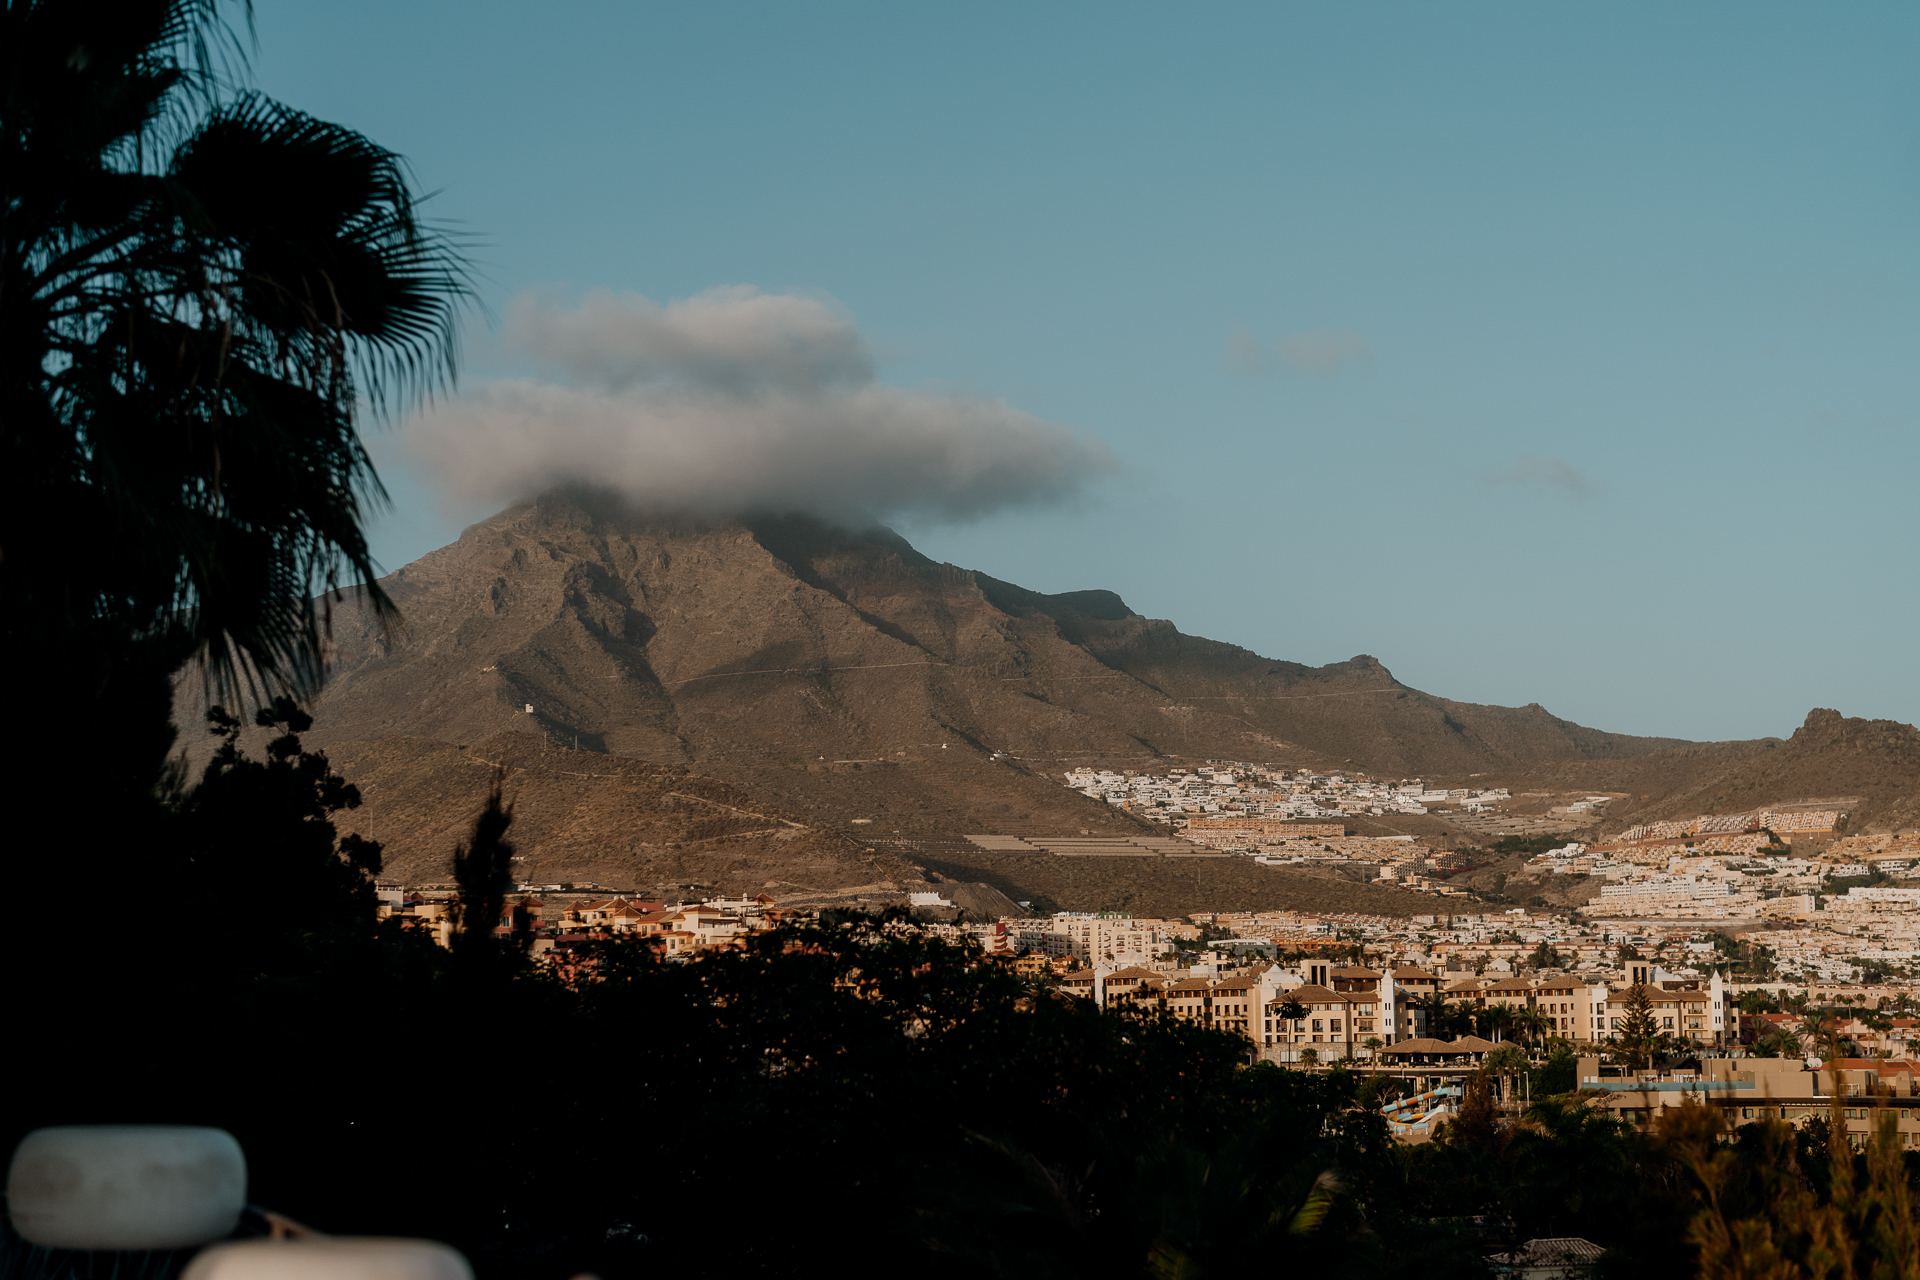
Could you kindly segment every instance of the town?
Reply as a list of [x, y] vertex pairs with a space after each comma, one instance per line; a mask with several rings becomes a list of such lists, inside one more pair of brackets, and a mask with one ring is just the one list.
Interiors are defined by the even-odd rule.
[[[1155, 777], [1073, 772], [1063, 782], [1168, 823], [1166, 838], [970, 836], [981, 848], [1046, 857], [1242, 857], [1267, 867], [1316, 862], [1364, 864], [1376, 881], [1432, 892], [1435, 911], [1408, 917], [1290, 911], [1197, 912], [1178, 920], [1080, 911], [974, 920], [935, 889], [910, 893], [882, 911], [784, 907], [771, 895], [664, 902], [584, 886], [520, 884], [495, 929], [570, 983], [592, 974], [603, 943], [644, 943], [666, 963], [694, 963], [784, 925], [851, 929], [868, 935], [941, 939], [1018, 975], [1038, 993], [1198, 1022], [1242, 1039], [1248, 1060], [1300, 1071], [1357, 1070], [1402, 1081], [1406, 1099], [1388, 1111], [1393, 1133], [1405, 1142], [1428, 1142], [1459, 1108], [1464, 1082], [1492, 1069], [1553, 1068], [1619, 1118], [1644, 1122], [1661, 1108], [1699, 1102], [1753, 1119], [1756, 1107], [1791, 1123], [1823, 1114], [1831, 1086], [1859, 1096], [1914, 1100], [1897, 1121], [1903, 1147], [1920, 1140], [1919, 1064], [1920, 888], [1887, 883], [1920, 858], [1920, 833], [1848, 837], [1844, 811], [1790, 808], [1635, 826], [1604, 842], [1570, 842], [1529, 857], [1529, 871], [1600, 880], [1599, 893], [1575, 910], [1498, 906], [1444, 881], [1471, 857], [1436, 853], [1410, 836], [1354, 836], [1339, 819], [1348, 812], [1408, 812], [1431, 803], [1496, 811], [1507, 792], [1440, 793], [1350, 776], [1220, 766]], [[381, 915], [449, 943], [456, 926], [453, 886], [380, 886]], [[1850, 1137], [1864, 1143], [1876, 1111], [1848, 1108]]]

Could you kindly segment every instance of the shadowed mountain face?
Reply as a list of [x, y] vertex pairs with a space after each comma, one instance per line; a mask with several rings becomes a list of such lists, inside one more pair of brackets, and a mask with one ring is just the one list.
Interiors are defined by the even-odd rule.
[[370, 740], [399, 735], [473, 744], [506, 732], [545, 733], [555, 745], [691, 767], [820, 818], [871, 817], [873, 833], [1123, 825], [1127, 820], [1058, 786], [1059, 772], [1078, 763], [1148, 766], [1171, 757], [1342, 764], [1394, 775], [1509, 770], [1560, 761], [1624, 760], [1681, 743], [1603, 733], [1560, 720], [1536, 705], [1515, 709], [1452, 702], [1405, 687], [1370, 656], [1316, 669], [1272, 660], [1136, 615], [1110, 591], [1044, 595], [924, 557], [885, 529], [855, 536], [806, 520], [700, 523], [641, 518], [599, 495], [555, 493], [504, 512], [385, 580], [405, 616], [404, 630], [383, 636], [362, 614], [335, 614], [331, 680], [316, 709], [319, 741]]

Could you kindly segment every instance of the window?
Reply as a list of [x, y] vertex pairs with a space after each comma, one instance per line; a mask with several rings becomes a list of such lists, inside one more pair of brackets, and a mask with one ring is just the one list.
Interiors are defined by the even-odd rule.
[[1312, 1022], [1312, 1029], [1316, 1032], [1323, 1030], [1323, 1024], [1321, 1019], [1314, 1019]]

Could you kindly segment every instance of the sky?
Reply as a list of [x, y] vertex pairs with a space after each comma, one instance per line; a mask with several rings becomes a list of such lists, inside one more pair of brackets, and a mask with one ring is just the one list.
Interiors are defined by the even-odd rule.
[[[470, 238], [479, 287], [455, 398], [424, 420], [369, 430], [395, 505], [373, 529], [375, 553], [391, 569], [451, 540], [513, 483], [459, 461], [616, 447], [636, 470], [686, 433], [747, 454], [770, 432], [874, 418], [835, 448], [888, 460], [861, 483], [888, 487], [913, 468], [970, 466], [971, 431], [1005, 444], [989, 497], [926, 487], [882, 515], [927, 554], [1047, 592], [1102, 587], [1187, 631], [1314, 666], [1372, 653], [1408, 685], [1466, 702], [1530, 704], [1608, 731], [1702, 739], [1787, 736], [1813, 707], [1920, 722], [1920, 9], [1911, 5], [1165, 4], [536, 4], [258, 0], [256, 84], [276, 98], [365, 132], [407, 158], [437, 218]], [[709, 483], [711, 459], [677, 456], [654, 483]], [[749, 362], [820, 338], [770, 383]]]

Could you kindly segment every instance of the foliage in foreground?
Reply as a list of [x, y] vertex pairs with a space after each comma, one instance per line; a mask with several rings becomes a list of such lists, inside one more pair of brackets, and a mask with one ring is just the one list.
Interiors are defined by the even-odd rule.
[[[431, 1235], [457, 1243], [489, 1277], [623, 1276], [681, 1267], [718, 1275], [811, 1273], [829, 1258], [938, 1276], [1207, 1276], [1305, 1266], [1332, 1276], [1479, 1274], [1485, 1254], [1536, 1235], [1582, 1235], [1608, 1246], [1634, 1276], [1910, 1276], [1893, 1263], [1915, 1238], [1909, 1171], [1890, 1148], [1855, 1159], [1816, 1133], [1714, 1132], [1705, 1112], [1681, 1111], [1641, 1134], [1566, 1095], [1537, 1103], [1519, 1126], [1498, 1124], [1488, 1080], [1477, 1082], [1461, 1120], [1424, 1148], [1396, 1146], [1376, 1108], [1393, 1091], [1363, 1077], [1244, 1066], [1244, 1043], [1193, 1025], [1036, 994], [1003, 967], [934, 941], [850, 928], [783, 930], [693, 964], [666, 964], [644, 943], [604, 943], [595, 977], [567, 986], [492, 935], [511, 813], [496, 799], [462, 856], [468, 924], [451, 952], [374, 919], [367, 879], [379, 850], [336, 837], [330, 818], [359, 797], [298, 735], [307, 718], [285, 702], [262, 716], [277, 731], [263, 761], [241, 754], [231, 718], [215, 718], [223, 745], [197, 786], [163, 806], [131, 863], [151, 868], [116, 927], [73, 938], [43, 917], [31, 982], [9, 982], [15, 1027], [34, 1029], [7, 1138], [38, 1123], [144, 1120], [222, 1124], [241, 1137], [253, 1165], [253, 1198], [332, 1231]], [[282, 911], [255, 911], [252, 884], [269, 884]]]

